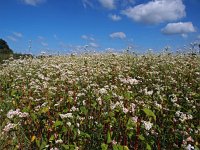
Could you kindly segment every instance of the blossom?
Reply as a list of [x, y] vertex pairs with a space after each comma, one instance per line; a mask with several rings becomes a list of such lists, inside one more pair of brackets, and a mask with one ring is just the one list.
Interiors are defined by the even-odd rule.
[[106, 94], [107, 92], [108, 91], [104, 88], [101, 88], [99, 91], [100, 94]]
[[194, 142], [193, 138], [191, 136], [187, 138], [186, 141], [189, 142]]
[[58, 148], [54, 147], [54, 148], [49, 149], [51, 150], [60, 150]]
[[127, 108], [123, 107], [123, 111], [125, 114], [128, 113], [129, 110]]
[[71, 126], [71, 122], [67, 122], [67, 125], [70, 127]]
[[194, 150], [194, 146], [193, 146], [190, 144], [188, 144], [186, 148], [186, 150]]
[[29, 116], [30, 115], [26, 112], [20, 112], [20, 109], [16, 109], [14, 112], [12, 109], [7, 113], [7, 117], [10, 119], [11, 119], [15, 116], [17, 116], [21, 118], [24, 118]]
[[73, 118], [73, 117], [72, 113], [68, 113], [66, 114], [59, 114], [62, 119], [67, 118]]
[[9, 123], [4, 127], [3, 131], [7, 132], [11, 130], [9, 129], [12, 129], [16, 127], [17, 125], [18, 124]]
[[131, 118], [134, 123], [137, 123], [138, 118], [139, 117], [135, 116]]
[[12, 109], [7, 113], [7, 117], [10, 119], [12, 119], [14, 116], [19, 114], [20, 110], [21, 109], [16, 109], [16, 111], [13, 111]]
[[54, 142], [58, 144], [59, 143], [63, 143], [63, 140], [61, 139], [57, 140]]
[[149, 92], [147, 88], [144, 89], [145, 95], [152, 95], [153, 93], [152, 89], [151, 92], [150, 90]]
[[78, 111], [79, 109], [74, 106], [71, 108], [71, 111]]
[[153, 124], [154, 123], [148, 122], [150, 121], [146, 122], [148, 121], [143, 121], [144, 125], [146, 130], [150, 130], [152, 128]]

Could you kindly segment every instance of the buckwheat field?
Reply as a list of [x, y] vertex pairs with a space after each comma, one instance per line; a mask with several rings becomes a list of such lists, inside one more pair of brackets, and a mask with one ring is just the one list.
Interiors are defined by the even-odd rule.
[[12, 60], [7, 61], [0, 66], [0, 150], [15, 150], [19, 149], [24, 150], [48, 149], [53, 150], [116, 150], [162, 150], [199, 149], [200, 133], [200, 59], [199, 55], [165, 54], [148, 54], [136, 56], [129, 54], [90, 54], [84, 55], [58, 56]]

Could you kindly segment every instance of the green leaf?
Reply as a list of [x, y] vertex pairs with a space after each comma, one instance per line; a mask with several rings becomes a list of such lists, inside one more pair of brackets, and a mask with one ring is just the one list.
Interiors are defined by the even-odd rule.
[[83, 106], [81, 107], [80, 108], [81, 112], [85, 114], [86, 116], [88, 112], [88, 110]]
[[51, 135], [50, 139], [49, 140], [49, 141], [53, 141], [55, 139], [54, 136], [55, 135]]
[[146, 144], [146, 148], [147, 150], [151, 150], [151, 146], [148, 144]]
[[108, 144], [112, 142], [110, 131], [108, 131], [107, 134], [107, 142]]
[[39, 148], [40, 146], [40, 140], [36, 139], [36, 144]]
[[112, 149], [113, 147], [113, 150], [119, 150], [117, 145], [113, 145]]
[[140, 135], [138, 136], [140, 140], [144, 141], [145, 139], [146, 138], [142, 135]]
[[123, 146], [123, 150], [128, 150], [130, 149], [126, 146]]
[[127, 130], [128, 129], [131, 129], [135, 127], [136, 125], [132, 120], [130, 117], [126, 125]]
[[55, 128], [56, 127], [63, 125], [63, 123], [64, 122], [60, 121], [57, 120], [54, 124]]
[[43, 108], [42, 108], [41, 112], [44, 113], [48, 112], [49, 111], [49, 107], [48, 106]]
[[153, 118], [156, 122], [156, 115], [152, 112], [154, 111], [149, 110], [151, 109], [145, 108], [143, 110], [145, 114], [149, 117], [153, 117]]
[[44, 149], [47, 144], [44, 140], [40, 146], [40, 150]]
[[108, 150], [108, 145], [103, 143], [101, 145], [101, 149], [104, 150]]
[[69, 145], [62, 144], [62, 146], [65, 150], [69, 150], [70, 149]]

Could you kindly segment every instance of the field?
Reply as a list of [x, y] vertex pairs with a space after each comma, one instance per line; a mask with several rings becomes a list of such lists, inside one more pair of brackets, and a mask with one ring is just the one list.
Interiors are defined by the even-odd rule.
[[145, 149], [170, 150], [188, 149], [189, 150], [193, 147], [197, 150], [200, 148], [200, 55], [164, 54], [148, 54], [137, 56], [129, 54], [90, 54], [86, 55], [58, 56], [14, 60], [10, 60], [0, 66], [0, 150], [14, 150], [20, 149], [25, 150], [48, 149], [55, 150], [59, 149], [80, 150], [141, 150]]

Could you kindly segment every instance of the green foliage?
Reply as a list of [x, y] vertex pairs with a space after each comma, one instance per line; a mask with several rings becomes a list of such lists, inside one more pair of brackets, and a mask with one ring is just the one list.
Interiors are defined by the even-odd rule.
[[7, 42], [2, 39], [0, 39], [0, 54], [13, 54], [13, 52], [9, 47], [7, 43]]
[[186, 149], [189, 143], [198, 150], [200, 138], [199, 134], [200, 128], [199, 124], [200, 86], [200, 56], [182, 55], [155, 55], [151, 54], [136, 57], [128, 54], [119, 54], [115, 55], [105, 54], [96, 55], [62, 56], [35, 58], [27, 57], [17, 60], [10, 59], [0, 66], [0, 149], [49, 149], [54, 148], [70, 150], [100, 150], [112, 150], [145, 149], [149, 150], [154, 149]]

